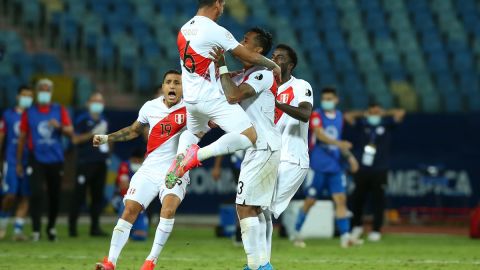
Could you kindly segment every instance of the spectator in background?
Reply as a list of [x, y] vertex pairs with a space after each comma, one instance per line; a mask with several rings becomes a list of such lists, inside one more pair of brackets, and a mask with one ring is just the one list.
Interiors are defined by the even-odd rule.
[[104, 106], [104, 99], [102, 93], [96, 92], [91, 95], [87, 104], [88, 111], [81, 114], [76, 118], [74, 126], [75, 130], [75, 134], [73, 141], [77, 149], [77, 166], [74, 193], [72, 197], [69, 219], [69, 234], [72, 238], [78, 236], [77, 225], [78, 217], [82, 206], [85, 202], [87, 190], [89, 187], [91, 200], [90, 213], [91, 220], [90, 231], [90, 236], [104, 236], [108, 235], [101, 230], [99, 220], [103, 208], [104, 190], [107, 173], [107, 160], [109, 156], [109, 144], [104, 144], [99, 147], [93, 147], [91, 142], [94, 134], [106, 134], [108, 130], [108, 123], [103, 114]]
[[61, 183], [63, 175], [64, 153], [62, 142], [62, 135], [73, 137], [73, 129], [68, 111], [63, 106], [51, 102], [54, 84], [48, 79], [40, 79], [36, 85], [36, 104], [25, 111], [22, 115], [20, 127], [20, 134], [17, 152], [17, 174], [22, 177], [24, 176], [24, 167], [22, 162], [24, 158], [24, 149], [28, 139], [28, 148], [32, 153], [30, 161], [33, 170], [30, 180], [30, 184], [32, 192], [30, 203], [32, 222], [32, 237], [34, 242], [40, 240], [41, 220], [41, 216], [43, 201], [43, 185], [46, 184], [47, 190], [46, 194], [48, 201], [48, 224], [46, 232], [50, 241], [55, 241], [57, 238], [56, 227], [56, 220], [58, 215], [61, 190]]
[[[125, 206], [123, 202], [123, 199], [126, 194], [128, 190], [130, 181], [133, 176], [138, 170], [141, 166], [144, 160], [145, 154], [145, 148], [136, 148], [132, 153], [129, 160], [122, 162], [119, 167], [116, 181], [117, 189], [117, 196], [114, 197], [113, 203], [114, 207], [120, 216], [124, 212]], [[130, 239], [138, 241], [143, 241], [147, 239], [148, 233], [148, 218], [144, 209], [138, 216], [136, 220], [133, 224], [130, 235]]]
[[10, 213], [15, 203], [18, 198], [18, 204], [15, 217], [14, 234], [14, 240], [18, 241], [27, 240], [23, 233], [23, 228], [28, 210], [28, 198], [30, 195], [30, 190], [26, 172], [27, 166], [28, 151], [25, 148], [22, 163], [24, 170], [24, 177], [18, 177], [16, 170], [16, 155], [19, 133], [19, 127], [22, 113], [31, 106], [33, 99], [33, 92], [31, 88], [23, 86], [19, 88], [17, 96], [17, 105], [14, 107], [5, 111], [0, 122], [0, 153], [3, 153], [3, 144], [5, 139], [5, 151], [4, 156], [5, 160], [3, 172], [2, 186], [1, 190], [4, 196], [1, 204], [0, 217], [0, 240], [5, 237], [9, 219]]
[[355, 111], [345, 113], [345, 119], [348, 124], [357, 128], [360, 133], [359, 148], [360, 152], [357, 156], [360, 161], [360, 168], [358, 172], [354, 177], [355, 184], [355, 188], [352, 195], [352, 203], [354, 216], [352, 221], [353, 225], [352, 236], [357, 239], [363, 234], [363, 209], [369, 192], [372, 196], [372, 204], [374, 217], [373, 228], [368, 237], [369, 241], [377, 241], [381, 240], [381, 228], [383, 224], [385, 203], [385, 190], [387, 183], [387, 175], [389, 167], [391, 135], [393, 128], [402, 121], [405, 115], [405, 111], [401, 109], [397, 109], [386, 111], [378, 104], [372, 102], [367, 111]]

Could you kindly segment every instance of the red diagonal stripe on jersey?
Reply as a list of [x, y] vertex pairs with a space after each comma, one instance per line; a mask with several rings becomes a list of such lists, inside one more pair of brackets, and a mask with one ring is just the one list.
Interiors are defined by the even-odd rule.
[[[277, 101], [281, 103], [284, 103], [290, 105], [291, 101], [293, 100], [294, 96], [293, 88], [291, 87], [287, 88], [287, 89], [276, 96]], [[284, 113], [283, 111], [277, 108], [275, 108], [275, 118], [274, 123], [276, 124], [282, 116]]]
[[147, 155], [152, 152], [175, 135], [185, 127], [186, 123], [186, 107], [183, 107], [172, 112], [167, 116], [160, 121], [155, 125], [150, 133], [148, 140], [147, 147]]
[[[177, 38], [177, 45], [179, 52], [182, 64], [186, 66], [190, 71], [194, 66], [195, 68], [194, 72], [206, 79], [210, 81], [210, 76], [208, 72], [208, 68], [212, 61], [211, 59], [204, 57], [196, 52], [190, 45], [187, 49], [187, 41], [182, 32], [180, 31]], [[188, 62], [187, 60], [184, 64], [185, 55], [185, 51], [187, 55], [193, 57], [191, 58], [187, 58]], [[193, 58], [193, 62], [192, 59]]]

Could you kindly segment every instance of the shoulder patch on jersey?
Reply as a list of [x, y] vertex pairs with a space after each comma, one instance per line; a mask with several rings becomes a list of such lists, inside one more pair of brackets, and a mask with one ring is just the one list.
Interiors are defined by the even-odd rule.
[[190, 23], [190, 25], [194, 24], [195, 22], [195, 20], [192, 20]]
[[258, 80], [262, 80], [263, 78], [263, 74], [258, 74], [258, 75], [254, 77], [254, 78]]
[[310, 97], [312, 95], [312, 91], [311, 90], [307, 88], [305, 94], [306, 96]]

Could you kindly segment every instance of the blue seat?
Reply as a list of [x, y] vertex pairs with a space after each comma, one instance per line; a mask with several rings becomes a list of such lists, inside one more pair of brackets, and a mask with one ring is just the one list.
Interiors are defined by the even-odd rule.
[[114, 46], [112, 42], [109, 38], [105, 37], [100, 37], [98, 42], [97, 45], [95, 53], [96, 53], [96, 62], [97, 68], [112, 68], [114, 64]]
[[447, 56], [443, 53], [435, 53], [429, 55], [427, 64], [429, 69], [434, 72], [437, 73], [450, 70], [449, 69], [449, 65]]
[[464, 103], [463, 96], [458, 94], [450, 95], [452, 94], [447, 94], [443, 96], [443, 98], [445, 106], [445, 110], [450, 113], [458, 113], [463, 111], [465, 106]]
[[38, 53], [33, 55], [33, 63], [35, 67], [35, 69], [39, 71], [40, 72], [48, 74], [61, 74], [63, 73], [63, 69], [62, 64], [59, 59], [58, 59], [54, 56], [47, 53]]
[[436, 88], [442, 93], [447, 94], [453, 94], [458, 91], [454, 81], [449, 72], [442, 72], [435, 75]]
[[355, 70], [355, 67], [351, 56], [348, 50], [338, 50], [333, 53], [333, 58], [334, 62], [335, 70], [343, 72], [349, 72]]
[[454, 54], [453, 63], [454, 70], [455, 70], [459, 72], [464, 72], [470, 70], [472, 70], [474, 65], [473, 62], [474, 57], [470, 52], [466, 51], [462, 52], [458, 52]]
[[41, 19], [42, 14], [41, 7], [40, 3], [37, 1], [22, 1], [21, 10], [22, 8], [22, 15], [21, 19], [23, 23], [32, 25], [39, 24]]
[[[14, 76], [0, 76], [0, 95], [2, 91], [4, 94], [5, 92], [5, 101], [4, 99], [5, 104], [2, 104], [7, 107], [11, 107], [15, 106], [16, 102], [16, 97], [17, 91], [21, 84], [20, 80]], [[2, 105], [1, 103], [0, 106]]]
[[21, 52], [20, 52], [13, 55], [12, 54], [12, 58], [15, 59], [15, 69], [17, 69], [19, 78], [22, 83], [28, 83], [31, 79], [32, 74], [35, 72], [35, 66], [33, 62], [32, 58], [29, 54]]
[[78, 44], [79, 38], [79, 28], [77, 23], [73, 17], [67, 14], [63, 14], [62, 18], [60, 20], [60, 26], [59, 24], [60, 29], [61, 45], [64, 46], [75, 46]]
[[152, 73], [149, 67], [146, 65], [141, 64], [136, 67], [134, 71], [134, 89], [135, 89], [140, 92], [147, 93], [151, 93], [153, 89], [152, 81]]
[[477, 75], [476, 71], [472, 69], [473, 70], [464, 71], [459, 73], [459, 79], [458, 88], [459, 86], [461, 92], [467, 94], [475, 93], [480, 92], [480, 79]]

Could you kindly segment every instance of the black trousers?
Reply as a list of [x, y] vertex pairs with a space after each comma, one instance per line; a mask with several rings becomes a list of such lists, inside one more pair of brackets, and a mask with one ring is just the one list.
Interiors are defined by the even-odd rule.
[[97, 232], [100, 230], [99, 221], [100, 215], [103, 209], [104, 191], [106, 181], [107, 169], [106, 161], [100, 161], [98, 162], [93, 162], [78, 164], [77, 169], [74, 190], [71, 203], [69, 218], [69, 231], [72, 233], [76, 233], [77, 229], [77, 222], [81, 208], [84, 205], [88, 188], [90, 192], [91, 203], [90, 210], [91, 223], [90, 232]]
[[[44, 194], [46, 195], [48, 203], [48, 223], [47, 230], [55, 227], [59, 210], [60, 200], [61, 184], [63, 176], [63, 163], [57, 163], [45, 164], [33, 159], [31, 163], [33, 171], [30, 180], [30, 185], [32, 193], [30, 200], [30, 210], [32, 221], [33, 232], [40, 232], [41, 228], [41, 217], [43, 208]], [[44, 192], [44, 186], [46, 186], [46, 192]]]
[[362, 226], [363, 212], [364, 207], [369, 194], [371, 194], [373, 215], [374, 215], [373, 226], [373, 231], [380, 232], [384, 220], [385, 198], [385, 192], [387, 181], [387, 171], [365, 171], [361, 170], [354, 176], [355, 188], [352, 195], [352, 208], [354, 216], [352, 220], [352, 226]]

